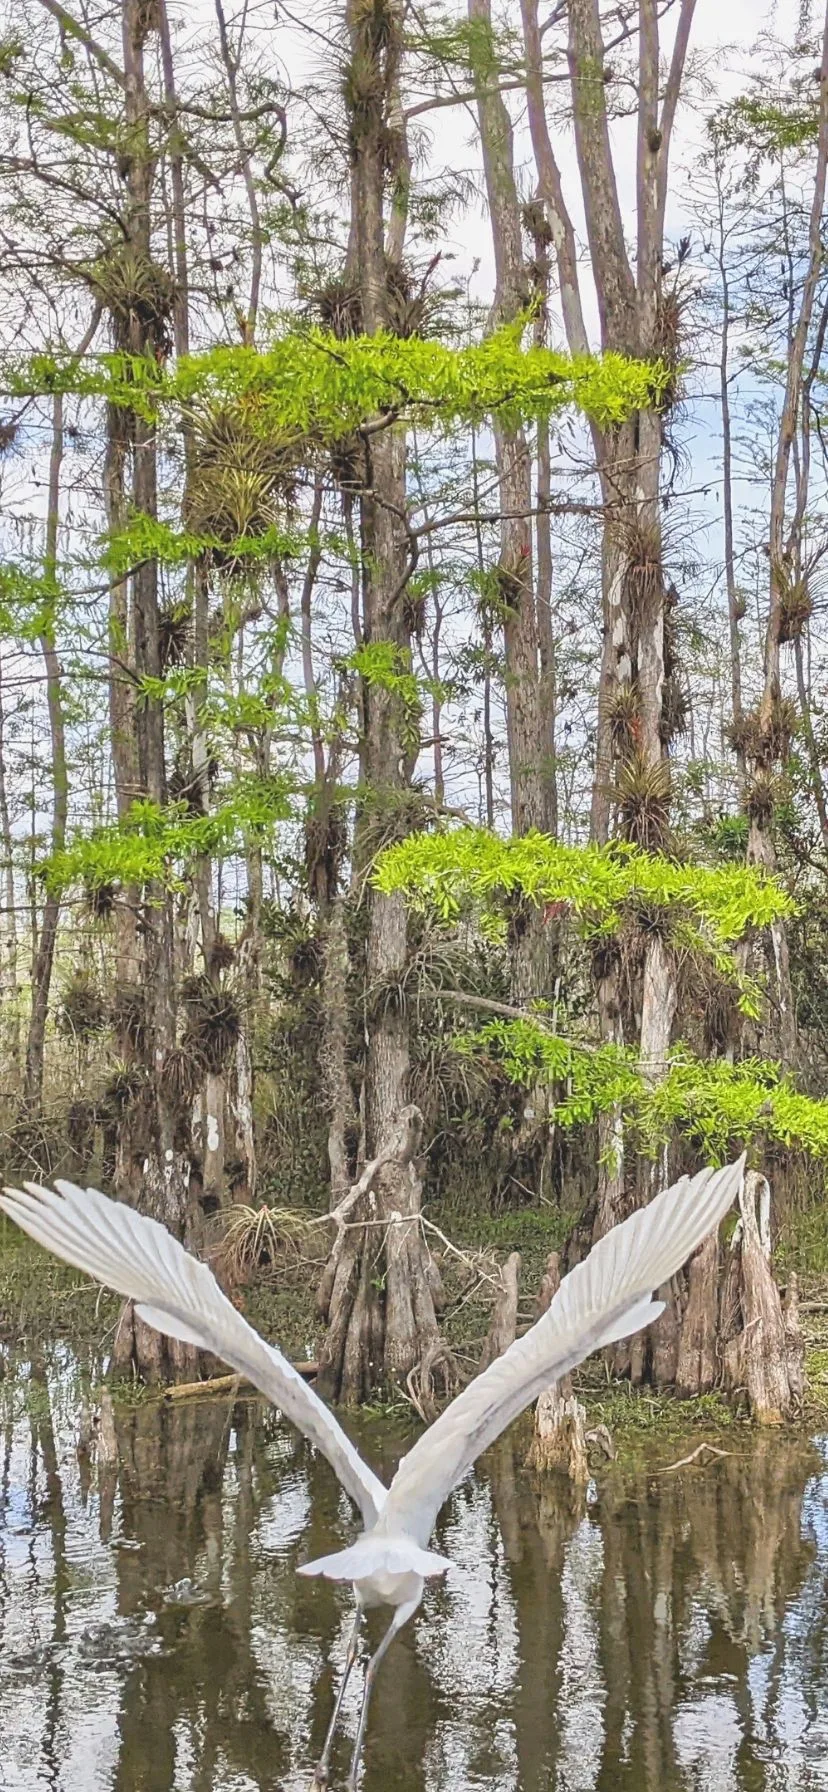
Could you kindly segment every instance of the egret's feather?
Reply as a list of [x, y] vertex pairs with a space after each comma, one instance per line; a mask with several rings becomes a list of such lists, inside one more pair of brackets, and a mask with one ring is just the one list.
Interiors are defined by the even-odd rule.
[[[365, 1464], [328, 1409], [281, 1354], [252, 1329], [222, 1293], [208, 1267], [189, 1255], [163, 1226], [96, 1191], [58, 1180], [57, 1193], [33, 1183], [4, 1191], [0, 1207], [40, 1244], [136, 1303], [138, 1313], [156, 1329], [222, 1358], [268, 1396], [325, 1455], [379, 1543], [394, 1540], [422, 1555], [442, 1503], [475, 1459], [549, 1384], [571, 1370], [590, 1353], [650, 1324], [664, 1308], [651, 1297], [682, 1265], [718, 1223], [735, 1198], [744, 1169], [744, 1157], [732, 1166], [682, 1179], [605, 1236], [562, 1283], [546, 1314], [452, 1403], [402, 1461], [388, 1493]], [[353, 1579], [344, 1551], [304, 1570]], [[400, 1570], [436, 1574], [441, 1567]], [[364, 1551], [365, 1537], [351, 1548]]]
[[306, 1576], [323, 1576], [330, 1579], [347, 1580], [357, 1583], [382, 1576], [400, 1576], [413, 1573], [423, 1579], [441, 1575], [451, 1566], [448, 1558], [424, 1549], [408, 1538], [384, 1537], [369, 1532], [347, 1548], [300, 1566], [296, 1572]]
[[279, 1351], [261, 1338], [223, 1294], [209, 1268], [190, 1255], [163, 1226], [122, 1203], [113, 1201], [99, 1192], [59, 1180], [54, 1191], [29, 1182], [22, 1190], [8, 1187], [0, 1198], [0, 1208], [37, 1242], [67, 1262], [136, 1303], [137, 1312], [156, 1329], [218, 1356], [262, 1391], [324, 1455], [359, 1508], [368, 1527], [375, 1522], [387, 1490], [362, 1460], [331, 1412]]
[[718, 1224], [735, 1199], [741, 1183], [745, 1159], [718, 1171], [705, 1169], [691, 1181], [686, 1177], [610, 1231], [562, 1282], [545, 1315], [450, 1404], [401, 1461], [378, 1521], [380, 1535], [407, 1535], [425, 1545], [442, 1504], [473, 1462], [542, 1391], [594, 1352], [649, 1324], [663, 1309], [650, 1298], [679, 1269]]

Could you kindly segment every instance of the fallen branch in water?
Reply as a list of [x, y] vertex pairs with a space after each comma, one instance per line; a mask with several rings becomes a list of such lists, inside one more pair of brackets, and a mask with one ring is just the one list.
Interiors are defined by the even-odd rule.
[[[207, 1394], [226, 1393], [247, 1384], [245, 1377], [235, 1374], [229, 1374], [189, 1383], [171, 1385], [163, 1389], [161, 1398], [166, 1401], [178, 1400], [189, 1397]], [[292, 1364], [293, 1368], [304, 1378], [309, 1380], [314, 1378], [318, 1371], [318, 1363], [311, 1361]]]
[[708, 1451], [717, 1458], [730, 1457], [734, 1452], [722, 1450], [707, 1442], [703, 1442], [687, 1456], [663, 1469], [654, 1471], [655, 1474], [662, 1475], [673, 1472], [682, 1467], [693, 1463], [704, 1451]]

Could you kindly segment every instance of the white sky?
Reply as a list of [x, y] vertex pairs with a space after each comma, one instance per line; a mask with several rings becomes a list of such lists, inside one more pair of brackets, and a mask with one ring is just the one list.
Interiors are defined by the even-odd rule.
[[[751, 63], [751, 50], [764, 32], [792, 43], [800, 14], [799, 0], [698, 0], [688, 70], [692, 71], [694, 60], [701, 77], [710, 87], [709, 98], [699, 106], [680, 108], [671, 154], [671, 181], [667, 216], [668, 237], [677, 239], [688, 226], [684, 201], [691, 193], [687, 170], [702, 135], [704, 112], [745, 87]], [[465, 108], [452, 108], [429, 116], [436, 161], [466, 167], [480, 164], [470, 113]], [[473, 210], [458, 226], [456, 246], [463, 260], [480, 258], [480, 269], [475, 288], [484, 300], [492, 294], [494, 274], [490, 234]], [[553, 142], [562, 172], [565, 193], [580, 237], [583, 235], [572, 134], [567, 129], [553, 129]], [[623, 129], [627, 128], [629, 154], [621, 152], [616, 159], [621, 204], [630, 231], [634, 228], [635, 207], [634, 127], [623, 127], [617, 136], [623, 144]], [[527, 194], [535, 183], [529, 141], [521, 125], [522, 107], [513, 95], [512, 113], [516, 123], [516, 159], [524, 163], [524, 184]], [[519, 0], [500, 6], [493, 0], [494, 14], [520, 29]], [[662, 27], [662, 55], [669, 54], [672, 32]], [[819, 0], [811, 0], [815, 15]]]

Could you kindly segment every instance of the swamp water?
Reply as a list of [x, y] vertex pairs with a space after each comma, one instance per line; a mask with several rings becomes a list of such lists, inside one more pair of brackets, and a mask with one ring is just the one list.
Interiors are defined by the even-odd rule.
[[[436, 1544], [455, 1564], [444, 1583], [432, 1583], [421, 1610], [382, 1666], [369, 1723], [364, 1792], [828, 1792], [828, 1446], [811, 1450], [784, 1436], [756, 1439], [735, 1430], [729, 1456], [669, 1473], [611, 1471], [580, 1505], [558, 1484], [538, 1494], [521, 1467], [525, 1444], [506, 1439], [459, 1489], [440, 1518]], [[356, 1531], [354, 1515], [326, 1466], [259, 1402], [210, 1399], [175, 1407], [144, 1403], [117, 1415], [119, 1461], [113, 1470], [84, 1469], [75, 1452], [80, 1397], [77, 1366], [59, 1350], [38, 1364], [23, 1363], [0, 1384], [0, 1788], [6, 1792], [306, 1792], [324, 1731], [351, 1621], [347, 1591], [294, 1577], [295, 1564], [345, 1543]], [[382, 1474], [390, 1475], [401, 1444], [378, 1426], [361, 1429], [362, 1448]], [[346, 1728], [353, 1734], [359, 1693], [356, 1676], [346, 1706]], [[333, 1781], [341, 1785], [348, 1759], [344, 1744]]]

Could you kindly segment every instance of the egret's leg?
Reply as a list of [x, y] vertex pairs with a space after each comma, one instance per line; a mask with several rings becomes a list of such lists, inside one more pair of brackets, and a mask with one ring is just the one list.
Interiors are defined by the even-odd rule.
[[363, 1608], [358, 1604], [347, 1651], [344, 1671], [329, 1724], [321, 1757], [317, 1765], [311, 1787], [311, 1792], [320, 1792], [329, 1785], [329, 1766], [332, 1744], [347, 1684], [352, 1670], [358, 1657], [360, 1633], [363, 1619]]
[[416, 1597], [398, 1607], [390, 1625], [373, 1656], [369, 1660], [366, 1667], [362, 1706], [350, 1772], [346, 1785], [347, 1792], [356, 1792], [358, 1770], [364, 1739], [370, 1695], [379, 1665], [394, 1638], [417, 1609], [422, 1597], [422, 1588]]

